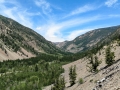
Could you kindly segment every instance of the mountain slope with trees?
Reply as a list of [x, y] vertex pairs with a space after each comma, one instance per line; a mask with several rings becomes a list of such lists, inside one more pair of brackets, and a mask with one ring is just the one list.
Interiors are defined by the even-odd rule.
[[105, 39], [112, 34], [118, 29], [120, 28], [120, 26], [112, 26], [114, 27], [101, 28], [90, 31], [86, 33], [75, 38], [74, 40], [65, 42], [57, 43], [56, 42], [56, 46], [57, 46], [62, 49], [68, 52], [70, 52], [75, 53], [84, 51], [93, 47], [99, 42], [100, 42]]
[[0, 53], [1, 51], [0, 56], [0, 60], [5, 59], [3, 60], [9, 59], [26, 58], [35, 56], [39, 54], [40, 53], [56, 54], [63, 53], [63, 52], [54, 45], [53, 46], [52, 42], [48, 41], [43, 37], [31, 29], [26, 27], [11, 19], [0, 15]]

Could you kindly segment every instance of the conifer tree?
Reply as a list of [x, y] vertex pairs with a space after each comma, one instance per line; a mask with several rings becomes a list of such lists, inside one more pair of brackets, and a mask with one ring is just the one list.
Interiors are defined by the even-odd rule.
[[72, 67], [72, 65], [69, 69], [69, 74], [70, 82], [70, 86], [73, 86], [75, 84], [76, 76], [77, 75], [76, 72], [76, 66]]
[[97, 67], [99, 66], [100, 62], [98, 59], [97, 55], [96, 57], [95, 55], [94, 59], [92, 54], [89, 58], [91, 58], [89, 60], [89, 64], [91, 64], [91, 66], [87, 66], [90, 68], [90, 72], [97, 72], [98, 71]]
[[36, 64], [35, 66], [35, 72], [39, 71], [38, 70], [38, 66]]
[[51, 87], [51, 90], [64, 90], [65, 86], [65, 82], [64, 77], [60, 77], [59, 79], [56, 79], [53, 87]]
[[111, 52], [111, 50], [109, 46], [106, 50], [106, 54], [105, 59], [106, 57], [106, 63], [108, 66], [112, 65], [114, 61], [114, 56], [115, 58], [114, 53], [115, 52]]
[[94, 62], [92, 66], [93, 66], [93, 71], [97, 72], [95, 71], [99, 70], [96, 68], [99, 66], [100, 62], [99, 60], [98, 62], [98, 57], [96, 55], [95, 58]]

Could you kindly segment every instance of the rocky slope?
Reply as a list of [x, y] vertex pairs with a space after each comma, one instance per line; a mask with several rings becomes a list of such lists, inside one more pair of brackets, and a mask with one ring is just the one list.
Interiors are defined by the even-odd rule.
[[56, 46], [52, 44], [52, 43], [48, 41], [43, 37], [31, 29], [26, 27], [11, 19], [0, 15], [0, 60], [12, 59], [16, 59], [21, 58], [19, 59], [32, 57], [37, 55], [41, 52], [44, 53], [55, 54], [62, 53], [60, 49], [56, 48]]
[[[68, 64], [64, 65], [63, 66], [64, 70], [65, 68], [65, 72], [61, 75], [65, 77], [66, 86], [65, 90], [120, 90], [120, 61], [120, 44], [119, 46], [118, 41], [113, 41], [115, 42], [112, 42], [108, 45], [111, 47], [111, 51], [114, 52], [115, 56], [114, 60], [115, 60], [114, 64], [108, 67], [106, 67], [105, 60], [105, 51], [108, 46], [104, 46], [96, 55], [93, 56], [97, 56], [100, 61], [102, 62], [99, 66], [98, 68], [99, 72], [97, 73], [93, 73], [89, 72], [89, 68], [87, 66], [89, 62], [89, 58], [87, 57], [85, 57], [83, 58]], [[69, 78], [69, 67], [76, 65], [76, 69], [77, 75], [76, 84], [70, 87]], [[42, 90], [50, 90], [51, 86], [47, 86], [49, 87], [46, 87]], [[81, 84], [79, 83], [79, 79], [81, 78], [83, 79], [83, 83]]]
[[94, 46], [99, 42], [105, 39], [112, 34], [118, 29], [120, 28], [120, 26], [114, 26], [112, 27], [102, 28], [90, 31], [86, 33], [75, 38], [74, 40], [65, 42], [58, 43], [55, 45], [62, 49], [69, 52], [75, 53], [87, 50], [88, 49], [89, 49]]
[[53, 43], [58, 47], [61, 48], [65, 46], [65, 44], [69, 41], [66, 41], [62, 42], [57, 42]]

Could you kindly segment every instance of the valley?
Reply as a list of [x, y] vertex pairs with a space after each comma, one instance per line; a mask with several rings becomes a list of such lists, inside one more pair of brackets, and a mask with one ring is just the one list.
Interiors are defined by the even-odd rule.
[[75, 38], [75, 39], [71, 41], [59, 42], [55, 43], [47, 40], [42, 36], [36, 32], [31, 29], [26, 27], [11, 19], [3, 16], [0, 16], [0, 89], [3, 90], [120, 90], [120, 34], [120, 26], [114, 26], [92, 30]]

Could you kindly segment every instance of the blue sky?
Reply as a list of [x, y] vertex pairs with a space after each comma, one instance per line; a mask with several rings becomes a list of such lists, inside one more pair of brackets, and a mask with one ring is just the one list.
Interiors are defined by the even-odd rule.
[[11, 18], [15, 20], [23, 25], [33, 29], [34, 30], [43, 36], [48, 40], [54, 42], [60, 42], [66, 40], [72, 40], [76, 37], [88, 31], [99, 28], [104, 27], [119, 25], [120, 25], [120, 1], [118, 0], [0, 0], [0, 14], [7, 17]]

